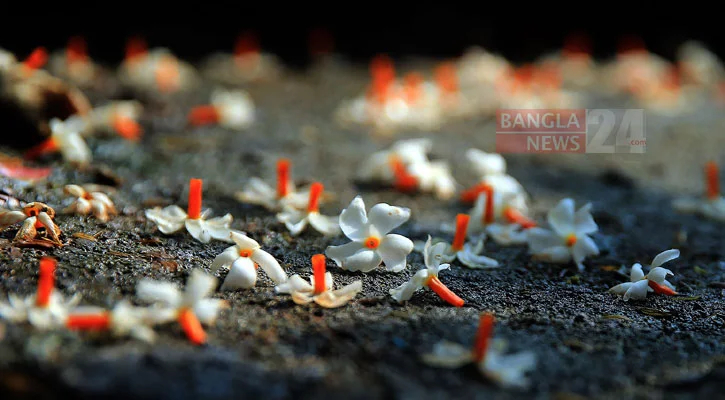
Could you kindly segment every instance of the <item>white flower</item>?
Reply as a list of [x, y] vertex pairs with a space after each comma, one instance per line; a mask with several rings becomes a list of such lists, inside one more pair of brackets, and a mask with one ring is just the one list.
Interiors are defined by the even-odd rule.
[[661, 252], [652, 260], [650, 272], [645, 276], [642, 270], [642, 266], [637, 262], [631, 267], [630, 278], [631, 282], [622, 283], [611, 288], [609, 292], [622, 295], [624, 301], [631, 299], [640, 300], [646, 298], [647, 292], [655, 292], [661, 294], [672, 295], [676, 294], [674, 286], [666, 280], [667, 276], [674, 275], [669, 269], [662, 268], [661, 265], [679, 257], [681, 252], [675, 248]]
[[92, 158], [91, 152], [81, 134], [87, 129], [86, 121], [78, 116], [72, 116], [63, 121], [54, 117], [49, 124], [52, 136], [45, 141], [27, 151], [24, 157], [32, 159], [47, 153], [59, 151], [65, 161], [73, 164], [82, 165], [88, 164]]
[[435, 367], [446, 368], [458, 368], [470, 363], [475, 363], [483, 375], [505, 388], [524, 388], [528, 386], [529, 382], [525, 375], [536, 367], [537, 360], [535, 354], [528, 352], [523, 352], [512, 354], [504, 354], [507, 346], [505, 341], [492, 338], [494, 318], [491, 314], [484, 314], [481, 319], [475, 344], [473, 350], [452, 342], [444, 341], [437, 343], [433, 348], [431, 353], [423, 355], [422, 359], [427, 364]]
[[527, 238], [530, 252], [535, 258], [554, 263], [566, 263], [572, 260], [576, 263], [579, 269], [583, 270], [584, 266], [582, 262], [587, 256], [599, 254], [599, 249], [589, 235], [598, 231], [598, 227], [590, 214], [591, 204], [587, 204], [575, 212], [573, 199], [565, 198], [547, 214], [547, 220], [553, 231], [536, 227], [527, 230]]
[[200, 323], [207, 325], [213, 324], [219, 311], [228, 304], [223, 300], [206, 297], [214, 292], [217, 282], [216, 278], [196, 269], [191, 272], [184, 293], [174, 284], [169, 282], [162, 282], [149, 279], [142, 279], [137, 286], [137, 295], [141, 300], [158, 304], [160, 307], [155, 310], [150, 318], [154, 323], [164, 323], [177, 320], [191, 342], [202, 345], [206, 340], [206, 335]]
[[475, 244], [465, 241], [467, 234], [467, 229], [470, 217], [465, 214], [458, 214], [456, 222], [456, 230], [453, 241], [450, 245], [446, 242], [442, 255], [444, 262], [452, 262], [457, 258], [464, 266], [475, 269], [488, 269], [500, 267], [497, 260], [481, 255], [484, 245], [485, 236], [480, 237], [479, 239], [475, 240]]
[[275, 292], [280, 293], [291, 294], [293, 301], [297, 304], [307, 304], [314, 302], [323, 307], [328, 308], [335, 308], [340, 307], [346, 304], [362, 290], [362, 282], [358, 280], [342, 288], [333, 291], [333, 279], [331, 274], [326, 271], [326, 260], [324, 255], [318, 253], [312, 257], [313, 274], [310, 278], [309, 283], [302, 278], [297, 274], [291, 276], [289, 280], [275, 287]]
[[406, 169], [413, 164], [424, 163], [428, 162], [427, 154], [431, 149], [433, 144], [430, 139], [418, 138], [397, 141], [388, 149], [373, 153], [358, 169], [358, 178], [367, 181], [378, 181], [392, 183], [395, 178], [395, 163], [401, 163]]
[[56, 261], [49, 257], [43, 257], [40, 261], [38, 289], [36, 293], [23, 299], [14, 295], [9, 295], [8, 303], [0, 302], [0, 317], [12, 322], [28, 322], [36, 328], [44, 330], [58, 328], [63, 326], [67, 317], [69, 310], [76, 306], [81, 299], [80, 294], [76, 293], [73, 297], [66, 301], [61, 293], [57, 292], [54, 287]]
[[[290, 178], [290, 161], [287, 159], [281, 159], [277, 161], [277, 186], [276, 190], [260, 179], [255, 177], [250, 179], [246, 188], [242, 191], [236, 193], [237, 199], [242, 202], [259, 205], [273, 211], [277, 211], [289, 207], [300, 210], [306, 208], [309, 200], [309, 187], [298, 190], [295, 189], [294, 183]], [[320, 198], [320, 203], [330, 196], [323, 192]]]
[[396, 288], [390, 290], [389, 293], [397, 302], [402, 303], [409, 300], [415, 292], [425, 287], [430, 288], [444, 300], [457, 307], [462, 307], [465, 301], [456, 295], [440, 282], [437, 275], [443, 270], [449, 268], [449, 264], [441, 264], [444, 259], [447, 244], [443, 243], [438, 243], [435, 245], [431, 245], [431, 238], [429, 235], [424, 250], [424, 261], [426, 268], [419, 270], [413, 275], [409, 281]]
[[261, 249], [259, 243], [245, 235], [237, 232], [232, 232], [230, 238], [236, 244], [226, 249], [215, 258], [210, 268], [213, 274], [220, 268], [229, 268], [230, 270], [225, 279], [220, 289], [225, 290], [247, 289], [255, 286], [257, 277], [257, 267], [261, 267], [264, 272], [277, 284], [283, 283], [287, 280], [287, 276], [283, 269], [273, 256]]
[[405, 268], [407, 256], [413, 249], [413, 243], [406, 237], [396, 234], [387, 234], [391, 231], [406, 222], [410, 216], [410, 209], [381, 203], [371, 207], [369, 219], [362, 198], [358, 195], [341, 214], [339, 220], [342, 231], [353, 242], [338, 246], [329, 246], [326, 251], [326, 255], [335, 261], [337, 265], [346, 270], [368, 272], [385, 263], [387, 271], [400, 272]]
[[527, 242], [526, 230], [535, 226], [535, 222], [525, 216], [527, 211], [526, 207], [520, 208], [520, 204], [515, 205], [515, 195], [496, 191], [489, 184], [483, 184], [482, 188], [470, 213], [472, 219], [469, 230], [471, 236], [485, 233], [492, 237], [498, 244], [503, 245], [522, 244]]
[[[494, 153], [489, 153], [476, 149], [469, 149], [466, 153], [466, 158], [470, 163], [473, 170], [480, 178], [481, 183], [490, 185], [495, 192], [499, 193], [508, 198], [509, 203], [516, 208], [525, 211], [527, 206], [528, 197], [522, 185], [513, 177], [506, 173], [506, 161], [500, 154]], [[463, 201], [470, 201], [475, 199], [475, 197], [470, 199]]]
[[445, 162], [441, 161], [436, 161], [430, 162], [429, 161], [410, 164], [406, 172], [417, 179], [418, 189], [424, 192], [434, 192], [439, 199], [446, 200], [450, 199], [455, 195], [456, 189], [456, 182], [451, 173], [449, 165]]
[[248, 93], [240, 90], [233, 91], [215, 90], [211, 96], [211, 104], [194, 107], [189, 114], [189, 121], [192, 125], [196, 126], [216, 123], [223, 127], [230, 129], [243, 129], [251, 125], [254, 120], [254, 105], [251, 98]]
[[[17, 244], [64, 246], [59, 237], [62, 231], [54, 221], [55, 213], [54, 209], [43, 203], [39, 202], [33, 202], [25, 205], [21, 211], [15, 210], [4, 210], [0, 209], [0, 229], [4, 229], [21, 221], [24, 222], [12, 241]], [[37, 228], [41, 225], [45, 229], [44, 234], [39, 236]]]
[[154, 341], [156, 337], [155, 333], [151, 327], [155, 322], [153, 316], [154, 310], [143, 307], [136, 307], [130, 304], [126, 299], [116, 304], [112, 310], [108, 311], [99, 307], [79, 307], [71, 311], [66, 320], [65, 326], [69, 329], [74, 330], [101, 331], [108, 331], [115, 337], [122, 337], [129, 336], [142, 341], [150, 343]]
[[323, 185], [317, 181], [310, 186], [310, 195], [306, 211], [301, 211], [291, 207], [285, 207], [284, 211], [276, 215], [277, 219], [284, 224], [293, 236], [297, 236], [304, 231], [308, 224], [325, 236], [335, 236], [339, 234], [341, 230], [338, 222], [339, 216], [332, 217], [319, 214], [319, 200], [324, 189]]
[[0, 73], [3, 73], [9, 71], [17, 65], [17, 59], [14, 54], [10, 52], [0, 48]]
[[164, 93], [174, 93], [191, 88], [198, 83], [198, 77], [195, 69], [189, 64], [180, 60], [166, 48], [158, 48], [149, 51], [145, 49], [137, 49], [131, 58], [127, 48], [127, 57], [119, 68], [119, 79], [125, 85], [137, 90]]
[[165, 234], [172, 234], [184, 228], [197, 240], [203, 243], [208, 243], [213, 239], [227, 242], [231, 242], [230, 233], [236, 231], [230, 228], [233, 218], [231, 214], [227, 214], [221, 217], [212, 218], [207, 220], [206, 218], [211, 210], [205, 210], [201, 212], [202, 181], [198, 179], [191, 179], [190, 183], [189, 196], [188, 213], [178, 206], [171, 205], [164, 208], [156, 207], [145, 212], [146, 218], [157, 224], [160, 231]]
[[700, 199], [686, 198], [678, 199], [673, 202], [673, 206], [677, 211], [685, 213], [697, 213], [707, 218], [719, 221], [725, 221], [725, 198], [720, 194], [719, 183], [719, 175], [718, 166], [713, 162], [708, 162], [705, 166], [705, 174], [707, 185], [705, 197]]
[[90, 191], [85, 188], [78, 185], [65, 185], [64, 192], [76, 197], [74, 201], [71, 205], [64, 209], [63, 213], [70, 213], [86, 215], [92, 212], [95, 217], [100, 221], [105, 222], [109, 221], [109, 216], [114, 216], [118, 214], [114, 204], [110, 199], [107, 194], [97, 191]]
[[138, 140], [144, 131], [137, 121], [138, 121], [143, 111], [143, 106], [138, 100], [130, 100], [128, 101], [114, 101], [104, 105], [92, 109], [90, 113], [90, 121], [91, 127], [95, 130], [109, 132], [114, 132], [126, 139], [134, 141]]

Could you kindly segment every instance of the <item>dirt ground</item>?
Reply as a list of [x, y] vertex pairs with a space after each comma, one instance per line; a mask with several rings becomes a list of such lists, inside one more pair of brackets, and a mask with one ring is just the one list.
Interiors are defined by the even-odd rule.
[[[0, 321], [0, 390], [15, 396], [42, 397], [191, 399], [262, 398], [484, 398], [622, 399], [721, 398], [725, 392], [725, 291], [715, 283], [725, 281], [725, 225], [673, 212], [670, 203], [674, 197], [702, 192], [701, 163], [710, 157], [725, 165], [721, 117], [714, 107], [689, 118], [649, 117], [646, 155], [514, 155], [507, 157], [510, 172], [530, 191], [535, 218], [544, 222], [546, 211], [564, 197], [573, 197], [579, 206], [591, 201], [600, 231], [593, 236], [602, 254], [585, 262], [587, 270], [532, 262], [524, 246], [502, 248], [491, 242], [486, 245], [487, 254], [501, 261], [501, 269], [477, 272], [456, 265], [441, 274], [441, 281], [467, 301], [460, 310], [446, 305], [431, 291], [420, 292], [406, 305], [397, 305], [387, 293], [423, 266], [420, 253], [409, 256], [409, 268], [400, 275], [378, 271], [367, 274], [331, 270], [339, 283], [363, 280], [363, 291], [350, 305], [332, 310], [295, 305], [288, 296], [275, 296], [272, 282], [263, 275], [254, 289], [214, 295], [231, 303], [208, 332], [209, 344], [199, 348], [188, 343], [176, 325], [158, 327], [159, 342], [151, 346], [133, 340], [59, 331], [46, 333]], [[186, 128], [185, 113], [192, 105], [206, 103], [212, 85], [188, 95], [175, 96], [166, 106], [149, 105], [143, 123], [147, 133], [139, 145], [116, 138], [91, 138], [95, 165], [105, 165], [124, 180], [112, 196], [123, 215], [105, 224], [88, 217], [58, 216], [68, 246], [53, 250], [19, 249], [10, 244], [17, 228], [0, 232], [0, 293], [32, 294], [36, 287], [38, 258], [46, 254], [58, 258], [57, 288], [65, 294], [82, 293], [84, 304], [110, 307], [123, 298], [133, 299], [136, 281], [145, 276], [184, 284], [192, 268], [206, 268], [228, 243], [199, 244], [186, 234], [164, 236], [142, 214], [151, 204], [185, 204], [188, 178], [204, 178], [204, 207], [235, 216], [234, 227], [247, 233], [278, 259], [288, 273], [310, 274], [310, 256], [345, 239], [324, 239], [312, 231], [293, 239], [268, 211], [237, 202], [232, 195], [253, 175], [273, 181], [275, 160], [283, 156], [293, 160], [293, 177], [298, 182], [320, 181], [338, 197], [322, 208], [322, 214], [335, 215], [360, 193], [369, 207], [379, 201], [412, 208], [412, 219], [397, 231], [415, 240], [448, 235], [439, 227], [469, 209], [453, 201], [445, 202], [428, 195], [411, 195], [354, 184], [355, 169], [366, 156], [403, 137], [431, 137], [436, 145], [432, 156], [449, 160], [462, 187], [475, 183], [462, 155], [468, 147], [494, 150], [494, 124], [486, 118], [450, 122], [437, 132], [404, 132], [394, 136], [371, 135], [367, 128], [340, 128], [330, 117], [340, 99], [358, 94], [364, 86], [364, 69], [330, 68], [292, 75], [277, 83], [249, 86], [258, 109], [257, 122], [247, 131], [232, 131], [214, 127]], [[424, 366], [419, 357], [441, 339], [471, 344], [481, 310], [497, 314], [496, 336], [509, 340], [512, 351], [531, 350], [539, 359], [528, 390], [503, 390], [485, 380], [473, 366], [452, 371]], [[650, 295], [646, 300], [625, 302], [606, 290], [628, 279], [607, 267], [649, 262], [659, 252], [672, 247], [682, 250], [681, 257], [667, 265], [675, 274], [671, 281], [682, 295], [673, 297]], [[61, 190], [66, 183], [108, 182], [91, 171], [74, 171], [52, 156], [44, 162], [56, 168], [49, 181], [30, 187], [0, 177], [0, 187], [12, 189], [21, 200], [46, 202], [57, 209], [68, 203]], [[79, 232], [97, 236], [97, 242], [71, 236]]]

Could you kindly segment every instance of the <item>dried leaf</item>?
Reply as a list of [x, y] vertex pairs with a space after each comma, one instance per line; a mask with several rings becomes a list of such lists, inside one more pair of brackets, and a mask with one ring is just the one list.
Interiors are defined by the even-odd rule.
[[621, 268], [613, 265], [605, 265], [607, 266], [602, 266], [601, 265], [600, 270], [610, 272], [615, 272], [619, 270]]
[[72, 237], [86, 240], [94, 242], [98, 240], [97, 239], [96, 236], [86, 234], [81, 232], [77, 232], [72, 235]]
[[605, 319], [621, 320], [632, 321], [631, 319], [625, 316], [613, 314], [609, 314], [607, 315], [603, 315], [602, 318]]
[[641, 313], [648, 316], [657, 317], [670, 317], [674, 315], [674, 313], [669, 311], [655, 309], [653, 308], [644, 307], [640, 307], [636, 309]]

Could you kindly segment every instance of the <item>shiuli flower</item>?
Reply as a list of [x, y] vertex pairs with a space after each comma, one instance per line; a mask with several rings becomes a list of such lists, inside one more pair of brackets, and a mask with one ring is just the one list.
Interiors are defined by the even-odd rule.
[[458, 368], [471, 363], [475, 363], [481, 373], [489, 379], [505, 388], [524, 388], [528, 386], [529, 382], [525, 374], [536, 367], [536, 355], [530, 352], [523, 352], [512, 354], [503, 354], [506, 350], [506, 341], [493, 339], [493, 333], [495, 318], [492, 314], [484, 313], [481, 317], [474, 346], [472, 350], [456, 343], [445, 341], [437, 343], [429, 354], [425, 354], [422, 359], [427, 364], [435, 367], [448, 368]]
[[55, 210], [46, 204], [39, 202], [33, 202], [25, 205], [21, 211], [17, 210], [4, 210], [0, 209], [0, 229], [4, 229], [22, 221], [23, 223], [13, 240], [14, 244], [27, 245], [37, 245], [45, 247], [52, 246], [64, 246], [60, 239], [61, 230], [54, 221], [55, 215]]
[[87, 122], [79, 116], [73, 116], [63, 121], [56, 118], [52, 119], [49, 124], [52, 136], [29, 150], [24, 155], [26, 159], [34, 159], [46, 154], [51, 153], [60, 152], [64, 160], [69, 163], [79, 165], [86, 165], [92, 160], [92, 154], [81, 134], [87, 129]]
[[113, 132], [126, 139], [132, 141], [138, 141], [141, 137], [143, 133], [143, 128], [138, 121], [143, 111], [143, 105], [138, 101], [132, 99], [127, 101], [114, 101], [109, 103], [92, 109], [90, 113], [90, 119], [91, 127], [94, 131], [109, 132]]
[[221, 268], [229, 268], [229, 272], [226, 277], [220, 289], [225, 290], [247, 289], [255, 286], [257, 278], [257, 268], [261, 267], [275, 284], [281, 284], [287, 280], [287, 275], [274, 257], [262, 249], [259, 243], [245, 235], [237, 232], [231, 232], [231, 240], [236, 244], [226, 249], [215, 258], [210, 268], [212, 273], [214, 273]]
[[649, 273], [644, 275], [641, 264], [636, 263], [632, 266], [630, 274], [630, 282], [622, 283], [611, 288], [609, 292], [623, 296], [623, 300], [626, 301], [630, 299], [639, 300], [646, 298], [648, 292], [654, 292], [658, 294], [673, 295], [677, 294], [673, 285], [666, 280], [667, 276], [674, 275], [671, 270], [660, 267], [665, 263], [680, 257], [680, 251], [676, 249], [671, 249], [662, 252], [653, 259]]
[[425, 192], [434, 193], [439, 199], [446, 200], [453, 198], [456, 192], [456, 182], [452, 175], [450, 168], [447, 162], [441, 161], [428, 161], [424, 162], [411, 164], [407, 169], [405, 175], [412, 176], [416, 181], [418, 190]]
[[191, 272], [184, 293], [174, 284], [169, 282], [162, 282], [149, 279], [142, 279], [137, 286], [137, 295], [141, 300], [158, 304], [158, 308], [152, 310], [149, 319], [155, 323], [164, 323], [176, 320], [184, 331], [188, 339], [195, 344], [204, 344], [207, 340], [207, 335], [201, 324], [209, 325], [213, 324], [220, 310], [228, 305], [224, 300], [208, 298], [210, 294], [214, 292], [217, 282], [216, 278], [196, 269]]
[[686, 198], [678, 199], [673, 202], [673, 206], [677, 211], [685, 213], [697, 213], [707, 218], [720, 221], [725, 221], [725, 199], [721, 194], [720, 189], [718, 165], [713, 162], [708, 162], [705, 166], [705, 174], [707, 186], [704, 198], [698, 199]]
[[388, 149], [373, 153], [358, 169], [358, 178], [365, 181], [379, 181], [389, 183], [396, 181], [396, 176], [401, 170], [406, 171], [408, 167], [413, 164], [423, 163], [428, 161], [427, 154], [432, 147], [432, 140], [420, 138], [418, 139], [410, 139], [397, 141]]
[[461, 196], [461, 200], [466, 203], [470, 203], [474, 202], [483, 190], [485, 184], [492, 187], [495, 192], [500, 193], [509, 199], [508, 201], [513, 207], [523, 210], [527, 209], [527, 203], [528, 197], [522, 185], [514, 178], [506, 173], [507, 168], [505, 159], [500, 154], [494, 153], [489, 153], [476, 149], [469, 149], [466, 153], [466, 158], [469, 162], [474, 173], [479, 176], [480, 183], [463, 192]]
[[115, 337], [122, 337], [129, 336], [135, 339], [150, 343], [154, 341], [156, 337], [155, 333], [152, 328], [155, 322], [153, 315], [153, 310], [143, 307], [136, 307], [130, 304], [126, 299], [116, 304], [111, 311], [98, 307], [79, 307], [71, 311], [67, 317], [65, 327], [70, 330], [83, 331], [108, 332]]
[[92, 191], [87, 188], [78, 185], [73, 184], [64, 186], [64, 192], [72, 196], [76, 197], [72, 204], [65, 208], [63, 212], [69, 214], [74, 214], [87, 215], [92, 213], [95, 218], [102, 222], [107, 222], [111, 216], [117, 215], [117, 211], [114, 204], [110, 199], [107, 194], [99, 191]]
[[210, 104], [197, 106], [192, 109], [188, 115], [189, 123], [193, 126], [199, 126], [213, 124], [218, 124], [223, 127], [230, 129], [242, 129], [251, 125], [254, 120], [254, 105], [251, 98], [248, 93], [240, 90], [234, 91], [229, 91], [217, 90], [212, 93]]
[[397, 207], [382, 203], [377, 204], [371, 208], [369, 216], [366, 212], [364, 200], [358, 195], [341, 214], [339, 220], [342, 231], [352, 242], [338, 246], [329, 246], [326, 251], [326, 255], [335, 261], [338, 266], [346, 270], [367, 272], [371, 271], [384, 262], [388, 271], [399, 272], [405, 269], [407, 256], [414, 248], [412, 241], [401, 235], [388, 233], [406, 222], [410, 217], [410, 208]]
[[445, 242], [442, 255], [444, 262], [452, 262], [457, 258], [464, 266], [475, 269], [487, 269], [500, 267], [497, 260], [481, 255], [484, 245], [485, 236], [478, 238], [472, 243], [466, 241], [468, 224], [470, 219], [469, 215], [463, 214], [458, 214], [456, 220], [456, 229], [452, 243], [449, 245]]
[[88, 53], [85, 39], [80, 36], [75, 36], [70, 38], [65, 49], [55, 54], [50, 58], [49, 65], [49, 69], [53, 75], [72, 81], [73, 83], [86, 88], [92, 86], [96, 81], [101, 71], [99, 66], [93, 62]]
[[[236, 196], [239, 201], [252, 204], [260, 205], [272, 211], [277, 211], [289, 207], [300, 210], [304, 209], [308, 206], [309, 196], [309, 188], [304, 188], [297, 191], [294, 184], [290, 177], [290, 161], [284, 158], [277, 161], [276, 169], [277, 175], [276, 190], [259, 178], [251, 178], [244, 190], [237, 193]], [[323, 192], [320, 197], [320, 203], [324, 202], [328, 196]]]
[[40, 259], [38, 287], [36, 293], [23, 299], [13, 295], [9, 295], [9, 303], [0, 303], [0, 317], [13, 322], [28, 322], [36, 328], [41, 329], [49, 329], [58, 328], [63, 326], [70, 310], [78, 304], [81, 298], [78, 293], [66, 301], [61, 293], [55, 290], [55, 280], [56, 260], [49, 257], [44, 257]]
[[496, 191], [492, 185], [483, 184], [474, 206], [470, 213], [472, 221], [469, 231], [469, 235], [488, 234], [500, 245], [509, 245], [526, 243], [526, 230], [536, 226], [536, 223], [525, 215], [527, 209], [518, 207], [512, 203], [513, 195]]
[[157, 225], [160, 231], [165, 234], [172, 234], [184, 228], [197, 240], [203, 243], [208, 243], [213, 239], [228, 242], [232, 242], [229, 234], [235, 230], [230, 228], [233, 218], [231, 214], [227, 214], [221, 217], [212, 218], [207, 220], [206, 217], [210, 212], [210, 210], [201, 211], [202, 199], [202, 179], [191, 179], [189, 186], [188, 208], [186, 212], [177, 205], [171, 205], [164, 208], [156, 207], [145, 212], [146, 217]]
[[449, 268], [449, 264], [442, 264], [446, 247], [446, 243], [438, 243], [435, 245], [431, 245], [431, 237], [429, 236], [424, 249], [424, 258], [425, 268], [418, 271], [413, 275], [409, 281], [389, 291], [390, 294], [397, 302], [402, 303], [408, 301], [417, 291], [426, 287], [432, 290], [445, 301], [456, 307], [462, 307], [465, 301], [459, 297], [444, 285], [438, 278], [440, 271]]
[[356, 296], [362, 289], [362, 283], [359, 279], [350, 284], [339, 289], [333, 290], [333, 279], [331, 274], [326, 271], [326, 257], [322, 254], [317, 254], [312, 257], [312, 264], [313, 274], [310, 278], [309, 283], [297, 274], [290, 277], [288, 281], [278, 285], [274, 290], [278, 293], [290, 294], [293, 300], [297, 304], [307, 304], [314, 302], [323, 307], [328, 308], [335, 308], [340, 307], [346, 304]]
[[598, 232], [598, 227], [590, 213], [591, 203], [587, 204], [574, 212], [574, 200], [566, 198], [559, 202], [557, 206], [550, 210], [546, 217], [552, 230], [535, 227], [527, 230], [527, 239], [530, 253], [537, 259], [553, 263], [567, 263], [573, 260], [581, 271], [584, 267], [583, 261], [587, 256], [599, 254], [599, 250], [595, 242], [588, 235]]
[[321, 215], [319, 211], [319, 200], [321, 195], [324, 190], [324, 186], [318, 182], [314, 182], [310, 187], [308, 205], [306, 211], [301, 211], [288, 206], [281, 212], [276, 215], [277, 219], [284, 224], [293, 236], [297, 236], [305, 230], [308, 225], [324, 235], [325, 236], [337, 236], [341, 231], [338, 221], [339, 217], [334, 215], [334, 217]]

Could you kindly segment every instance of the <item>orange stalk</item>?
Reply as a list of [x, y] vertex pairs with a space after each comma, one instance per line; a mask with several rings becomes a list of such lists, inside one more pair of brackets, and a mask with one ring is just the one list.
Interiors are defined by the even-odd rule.
[[404, 77], [404, 93], [406, 102], [410, 103], [414, 103], [418, 101], [422, 97], [423, 89], [423, 78], [421, 74], [416, 72], [411, 72]]
[[39, 268], [39, 275], [38, 287], [36, 295], [36, 306], [41, 307], [46, 307], [49, 303], [51, 294], [54, 288], [55, 278], [56, 260], [50, 257], [44, 257], [40, 259]]
[[509, 206], [504, 210], [504, 216], [509, 222], [514, 223], [520, 225], [524, 229], [528, 229], [536, 226], [537, 224], [536, 222], [523, 215], [520, 211], [513, 207]]
[[485, 211], [483, 214], [483, 222], [482, 220], [483, 225], [487, 225], [494, 222], [494, 191], [492, 186], [487, 185], [484, 191], [486, 196], [485, 205]]
[[115, 114], [112, 120], [112, 126], [115, 131], [122, 137], [128, 140], [133, 141], [138, 141], [142, 135], [143, 129], [136, 121], [131, 118], [121, 115]]
[[494, 314], [488, 313], [483, 313], [480, 318], [479, 325], [473, 351], [474, 360], [478, 362], [482, 361], [485, 357], [489, 344], [491, 337], [492, 339], [495, 320]]
[[435, 79], [437, 84], [444, 93], [449, 94], [455, 93], [459, 90], [458, 87], [458, 80], [455, 65], [450, 62], [446, 62], [441, 64], [436, 68], [435, 73]]
[[217, 108], [213, 105], [203, 105], [192, 108], [188, 115], [188, 122], [193, 126], [198, 126], [214, 124], [218, 123], [220, 119], [220, 114]]
[[464, 191], [461, 195], [461, 201], [465, 203], [473, 203], [478, 197], [481, 193], [485, 192], [487, 186], [490, 186], [485, 183], [479, 183]]
[[38, 47], [31, 52], [31, 53], [23, 62], [26, 69], [32, 71], [40, 68], [44, 66], [48, 59], [48, 55], [46, 49], [43, 47]]
[[465, 303], [463, 299], [462, 299], [445, 286], [436, 276], [431, 276], [427, 282], [427, 286], [434, 292], [442, 299], [448, 303], [456, 307], [462, 307]]
[[239, 36], [235, 44], [234, 51], [234, 55], [238, 57], [243, 56], [259, 54], [260, 52], [260, 48], [258, 40], [256, 34], [252, 32], [245, 32]]
[[465, 242], [468, 224], [470, 219], [469, 215], [465, 214], [458, 214], [456, 218], [456, 229], [451, 248], [455, 253], [462, 250]]
[[199, 219], [201, 215], [202, 195], [202, 180], [193, 178], [190, 179], [189, 188], [188, 203], [187, 214], [189, 219]]
[[326, 283], [325, 279], [326, 267], [326, 257], [322, 254], [316, 254], [312, 256], [312, 263], [314, 282], [314, 293], [318, 294], [322, 293], [326, 291]]
[[57, 151], [58, 147], [56, 141], [52, 138], [50, 138], [33, 147], [24, 153], [24, 157], [27, 159], [35, 159], [41, 156], [41, 155], [51, 153]]
[[706, 163], [705, 168], [706, 181], [707, 183], [706, 195], [708, 199], [714, 199], [720, 196], [719, 172], [719, 169], [717, 165], [714, 161], [710, 161]]
[[283, 198], [289, 194], [290, 184], [290, 167], [291, 163], [289, 159], [283, 158], [277, 161], [277, 194], [278, 198]]
[[87, 46], [84, 38], [80, 36], [74, 36], [69, 39], [66, 49], [66, 62], [67, 64], [88, 62], [89, 59], [87, 51]]
[[136, 61], [143, 56], [147, 55], [147, 45], [144, 39], [140, 37], [136, 36], [129, 39], [126, 44], [125, 51], [125, 61], [127, 62]]
[[655, 293], [659, 294], [670, 295], [675, 295], [678, 293], [666, 286], [662, 285], [650, 280], [648, 283], [649, 287], [653, 289]]
[[391, 59], [386, 55], [382, 54], [372, 58], [370, 65], [370, 70], [372, 78], [371, 93], [373, 100], [382, 103], [386, 100], [395, 79], [395, 68]]
[[416, 177], [408, 173], [406, 168], [403, 162], [399, 158], [395, 157], [391, 157], [390, 160], [391, 167], [393, 171], [394, 177], [394, 187], [398, 190], [402, 192], [412, 192], [416, 190], [418, 185], [418, 181]]
[[310, 189], [308, 204], [307, 212], [310, 213], [319, 211], [319, 200], [324, 189], [323, 184], [319, 182], [315, 182], [311, 184]]
[[83, 330], [102, 331], [110, 329], [111, 319], [111, 315], [107, 311], [102, 313], [90, 314], [73, 314], [69, 315], [66, 321], [66, 328], [73, 330]]
[[188, 309], [183, 309], [178, 316], [178, 321], [189, 340], [193, 343], [199, 345], [203, 344], [207, 341], [207, 336], [199, 320], [192, 310]]

